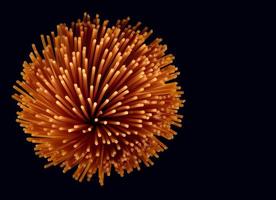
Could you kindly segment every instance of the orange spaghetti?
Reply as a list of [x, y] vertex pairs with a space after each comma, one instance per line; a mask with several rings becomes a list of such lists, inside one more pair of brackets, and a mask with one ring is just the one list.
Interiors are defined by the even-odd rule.
[[41, 54], [33, 43], [33, 51], [30, 55], [30, 62], [23, 62], [22, 81], [17, 81], [14, 87], [17, 92], [12, 97], [17, 101], [21, 109], [18, 113], [17, 122], [22, 126], [25, 133], [29, 134], [28, 141], [35, 144], [34, 150], [39, 157], [46, 158], [49, 163], [44, 167], [60, 165], [64, 173], [73, 168], [76, 169], [72, 177], [81, 182], [85, 177], [89, 182], [97, 171], [100, 184], [104, 185], [104, 175], [110, 176], [112, 166], [122, 177], [125, 172], [129, 173], [134, 169], [140, 170], [140, 164], [144, 163], [147, 167], [153, 164], [151, 157], [167, 148], [158, 138], [172, 139], [176, 132], [171, 129], [171, 125], [181, 127], [182, 115], [176, 114], [185, 101], [180, 99], [183, 93], [177, 83], [172, 81], [179, 75], [178, 69], [172, 64], [174, 56], [165, 54], [167, 46], [160, 43], [162, 39], [156, 39], [147, 45], [145, 41], [153, 32], [147, 28], [139, 29], [141, 22], [133, 26], [128, 24], [129, 18], [118, 20], [115, 25], [109, 27], [107, 19], [101, 23], [98, 14], [93, 20], [85, 13], [83, 19], [71, 24], [70, 28], [63, 24], [57, 25], [57, 35], [52, 31], [50, 36], [41, 35], [43, 49]]

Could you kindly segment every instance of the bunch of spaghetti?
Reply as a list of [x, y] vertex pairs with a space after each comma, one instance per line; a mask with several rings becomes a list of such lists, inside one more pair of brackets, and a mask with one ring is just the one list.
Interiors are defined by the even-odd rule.
[[85, 178], [89, 181], [96, 172], [98, 175], [100, 184], [104, 185], [104, 175], [110, 176], [112, 166], [122, 177], [125, 171], [129, 173], [135, 168], [139, 170], [142, 162], [147, 166], [153, 165], [151, 156], [158, 157], [157, 153], [167, 148], [157, 137], [172, 139], [176, 132], [171, 129], [171, 125], [180, 126], [182, 116], [178, 114], [178, 109], [183, 106], [184, 100], [180, 100], [182, 92], [176, 82], [171, 81], [179, 75], [178, 69], [172, 64], [174, 56], [165, 54], [167, 46], [160, 44], [161, 39], [156, 39], [147, 45], [145, 41], [152, 33], [148, 28], [140, 29], [140, 22], [133, 26], [128, 24], [129, 18], [118, 20], [114, 26], [108, 26], [108, 20], [101, 22], [97, 14], [93, 20], [85, 13], [83, 19], [71, 24], [71, 28], [62, 23], [57, 26], [57, 33], [52, 32], [50, 36], [41, 36], [43, 48], [42, 52], [37, 51], [36, 45], [32, 45], [33, 51], [30, 55], [30, 62], [23, 62], [22, 81], [17, 81], [14, 87], [17, 93], [12, 96], [18, 103], [20, 110], [17, 121], [23, 128], [24, 132], [30, 136], [26, 139], [35, 144], [34, 150], [39, 157], [46, 158], [49, 163], [44, 167], [60, 165], [65, 173], [74, 167], [73, 179], [81, 181]]

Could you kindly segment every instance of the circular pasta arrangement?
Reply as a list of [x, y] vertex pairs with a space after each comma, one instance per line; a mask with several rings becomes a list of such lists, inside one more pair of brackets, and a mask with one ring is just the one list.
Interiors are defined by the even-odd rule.
[[48, 36], [41, 35], [43, 48], [40, 53], [34, 44], [33, 51], [30, 55], [30, 62], [23, 62], [22, 81], [16, 81], [15, 87], [16, 92], [12, 97], [17, 101], [20, 108], [17, 121], [28, 136], [27, 140], [35, 144], [34, 150], [39, 157], [47, 158], [48, 163], [45, 167], [60, 165], [65, 173], [74, 167], [73, 179], [81, 181], [85, 178], [89, 181], [96, 172], [98, 175], [100, 184], [104, 185], [104, 175], [109, 176], [112, 168], [122, 176], [125, 172], [129, 173], [135, 169], [139, 170], [142, 162], [147, 166], [153, 165], [151, 156], [158, 157], [158, 153], [167, 148], [158, 138], [172, 139], [176, 132], [171, 129], [172, 124], [181, 128], [182, 115], [177, 114], [179, 109], [185, 102], [180, 98], [183, 93], [177, 83], [173, 81], [179, 74], [178, 68], [172, 65], [174, 55], [166, 54], [167, 46], [162, 44], [158, 38], [146, 45], [146, 40], [153, 32], [147, 28], [140, 29], [140, 21], [134, 26], [129, 25], [129, 18], [118, 20], [114, 26], [108, 26], [108, 20], [101, 22], [98, 15], [93, 19], [85, 13], [83, 19], [72, 23], [70, 27], [63, 24], [57, 25], [57, 35], [53, 32]]

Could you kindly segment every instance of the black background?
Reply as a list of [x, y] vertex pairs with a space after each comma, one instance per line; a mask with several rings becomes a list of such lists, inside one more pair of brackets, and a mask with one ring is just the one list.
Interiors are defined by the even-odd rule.
[[[137, 197], [142, 198], [195, 199], [199, 197], [227, 197], [239, 188], [238, 184], [239, 180], [233, 181], [235, 167], [226, 159], [229, 152], [224, 150], [227, 144], [227, 135], [231, 132], [229, 127], [222, 126], [226, 120], [220, 113], [231, 111], [231, 106], [226, 106], [220, 101], [224, 96], [224, 87], [214, 91], [212, 86], [220, 84], [220, 80], [227, 78], [227, 71], [231, 68], [222, 60], [225, 53], [221, 47], [233, 42], [233, 38], [224, 36], [225, 31], [230, 35], [232, 30], [228, 26], [234, 16], [230, 10], [231, 5], [214, 3], [188, 3], [177, 0], [160, 1], [142, 0], [137, 1], [105, 0], [91, 0], [89, 1], [39, 1], [31, 2], [25, 1], [7, 2], [1, 6], [1, 40], [0, 44], [1, 52], [1, 145], [1, 180], [4, 184], [0, 187], [3, 192], [11, 197], [19, 195], [24, 198], [39, 199], [43, 197], [71, 199], [112, 199], [131, 199]], [[182, 73], [178, 79], [185, 92], [184, 98], [187, 102], [181, 112], [184, 116], [183, 128], [174, 129], [179, 132], [174, 140], [164, 142], [169, 146], [168, 150], [160, 154], [160, 158], [155, 160], [155, 166], [148, 168], [143, 166], [140, 172], [136, 171], [122, 178], [114, 173], [105, 179], [105, 187], [100, 187], [96, 176], [89, 182], [78, 183], [71, 178], [72, 173], [63, 174], [60, 168], [54, 167], [47, 169], [42, 168], [46, 161], [35, 156], [33, 150], [33, 145], [27, 142], [23, 131], [15, 121], [17, 108], [16, 102], [10, 98], [14, 91], [12, 86], [20, 76], [23, 61], [27, 59], [30, 52], [32, 43], [40, 44], [40, 34], [46, 34], [55, 29], [57, 24], [63, 22], [68, 24], [72, 21], [82, 17], [84, 11], [93, 16], [98, 12], [102, 19], [108, 19], [114, 23], [119, 18], [130, 16], [133, 23], [140, 21], [154, 30], [153, 37], [162, 37], [164, 43], [168, 44], [168, 52], [176, 56], [175, 64]], [[222, 67], [217, 67], [219, 63]]]

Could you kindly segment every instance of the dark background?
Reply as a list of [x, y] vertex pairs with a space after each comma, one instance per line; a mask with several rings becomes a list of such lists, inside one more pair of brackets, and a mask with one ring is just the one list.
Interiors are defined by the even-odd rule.
[[[2, 194], [11, 197], [19, 195], [23, 198], [34, 199], [46, 198], [79, 199], [131, 199], [137, 197], [158, 199], [162, 198], [175, 199], [193, 199], [211, 197], [225, 198], [242, 189], [242, 179], [235, 179], [235, 171], [239, 166], [232, 163], [230, 154], [232, 150], [226, 150], [229, 143], [228, 138], [232, 131], [229, 126], [224, 126], [227, 120], [223, 114], [231, 112], [231, 105], [223, 103], [226, 88], [221, 85], [222, 80], [229, 78], [230, 64], [224, 57], [227, 53], [222, 47], [229, 45], [234, 42], [234, 35], [238, 33], [231, 28], [233, 19], [236, 15], [230, 4], [210, 3], [190, 3], [178, 0], [159, 1], [145, 0], [134, 1], [108, 0], [92, 0], [88, 1], [37, 1], [33, 2], [23, 1], [14, 2], [10, 0], [1, 6], [1, 40], [0, 44], [1, 54], [1, 82], [0, 86], [1, 96], [1, 146], [1, 180], [3, 184], [0, 189]], [[17, 108], [16, 102], [10, 98], [14, 91], [12, 87], [16, 80], [21, 78], [22, 62], [27, 59], [30, 52], [32, 43], [40, 44], [40, 34], [46, 34], [55, 29], [57, 24], [63, 22], [68, 23], [81, 17], [86, 10], [92, 17], [98, 12], [102, 19], [108, 19], [114, 23], [119, 18], [130, 16], [133, 23], [140, 21], [154, 30], [153, 37], [162, 37], [164, 43], [168, 44], [168, 52], [176, 56], [175, 64], [182, 73], [178, 79], [185, 92], [184, 98], [187, 102], [181, 112], [184, 116], [183, 128], [174, 129], [179, 133], [174, 140], [164, 142], [169, 146], [168, 150], [160, 154], [160, 158], [155, 160], [155, 166], [148, 168], [143, 166], [140, 172], [136, 171], [121, 178], [113, 172], [110, 177], [106, 177], [104, 187], [100, 187], [96, 176], [89, 182], [78, 183], [71, 178], [72, 173], [63, 174], [59, 167], [43, 168], [46, 161], [35, 156], [33, 150], [33, 145], [27, 142], [23, 131], [15, 121]]]

